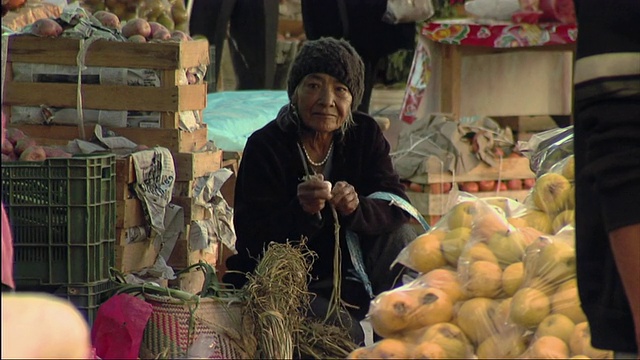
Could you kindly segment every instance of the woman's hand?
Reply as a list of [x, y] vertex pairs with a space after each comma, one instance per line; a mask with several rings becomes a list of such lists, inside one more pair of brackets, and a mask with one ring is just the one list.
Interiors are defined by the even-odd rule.
[[344, 216], [348, 216], [356, 210], [359, 204], [358, 194], [356, 192], [354, 187], [346, 182], [342, 181], [338, 181], [331, 192], [332, 197], [330, 198], [330, 202], [335, 208], [338, 213]]
[[331, 199], [331, 183], [324, 180], [323, 176], [320, 174], [311, 177], [307, 180], [299, 184], [297, 190], [297, 196], [300, 204], [303, 210], [304, 211], [310, 214], [315, 214], [320, 212], [325, 206], [327, 200]]

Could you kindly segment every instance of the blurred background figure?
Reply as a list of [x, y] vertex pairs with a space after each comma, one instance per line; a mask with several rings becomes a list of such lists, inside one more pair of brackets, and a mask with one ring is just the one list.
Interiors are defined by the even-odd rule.
[[210, 44], [214, 46], [215, 52], [211, 59], [210, 71], [214, 70], [211, 79], [209, 92], [214, 91], [218, 88], [222, 52], [225, 40], [229, 33], [229, 48], [237, 81], [237, 90], [274, 89], [274, 78], [276, 69], [275, 57], [279, 10], [279, 0], [194, 0], [190, 21], [190, 32], [191, 36], [201, 35], [206, 37]]
[[41, 358], [62, 359], [93, 359], [89, 327], [82, 315], [72, 304], [65, 300], [54, 296], [42, 293], [2, 293], [2, 359], [12, 358], [33, 359]]
[[578, 27], [577, 52], [574, 74], [574, 127], [576, 190], [576, 251], [578, 288], [582, 307], [590, 323], [592, 347], [615, 350], [617, 359], [623, 352], [636, 359], [640, 345], [640, 224], [640, 114], [640, 33], [637, 28], [640, 17], [640, 0], [619, 0], [614, 7], [607, 0], [575, 0]]
[[302, 13], [305, 33], [308, 39], [313, 40], [323, 37], [344, 38], [354, 47], [363, 60], [365, 68], [365, 85], [363, 98], [358, 110], [368, 113], [370, 104], [372, 91], [376, 78], [376, 69], [379, 62], [387, 56], [401, 49], [414, 50], [416, 38], [416, 23], [409, 23], [393, 25], [383, 22], [382, 18], [386, 8], [387, 0], [302, 0]]

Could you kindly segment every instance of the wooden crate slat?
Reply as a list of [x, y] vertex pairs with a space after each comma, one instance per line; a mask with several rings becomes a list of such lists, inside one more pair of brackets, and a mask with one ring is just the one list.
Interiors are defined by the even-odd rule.
[[[116, 134], [127, 138], [135, 143], [151, 147], [158, 146], [164, 147], [173, 152], [189, 152], [198, 150], [205, 146], [208, 140], [207, 128], [204, 124], [203, 127], [192, 132], [176, 129], [136, 128], [109, 128]], [[11, 124], [10, 126], [20, 129], [27, 135], [35, 139], [44, 145], [48, 144], [55, 145], [65, 144], [70, 140], [76, 139], [80, 138], [79, 130], [78, 126], [70, 126], [56, 125], [52, 126], [42, 125], [19, 125]], [[88, 137], [92, 136], [95, 126], [90, 124], [85, 126], [85, 133]]]
[[[449, 204], [450, 198], [450, 194], [438, 194], [422, 193], [407, 191], [406, 193], [412, 205], [423, 215], [445, 215], [451, 208], [453, 204]], [[491, 191], [474, 193], [473, 195], [479, 198], [484, 198], [495, 197], [497, 196], [510, 198], [522, 203], [531, 190], [508, 190], [506, 191], [495, 192]]]
[[[90, 45], [85, 58], [85, 66], [117, 67], [155, 69], [168, 69], [185, 68], [209, 64], [209, 45], [205, 39], [192, 41], [153, 43], [138, 43], [98, 40]], [[80, 40], [65, 38], [43, 38], [26, 35], [15, 35], [9, 37], [9, 61], [40, 64], [77, 65], [76, 60], [80, 46]]]
[[142, 202], [136, 198], [137, 199], [116, 200], [116, 228], [129, 228], [139, 226], [143, 226], [147, 223], [144, 215], [144, 211], [142, 206]]
[[444, 173], [441, 172], [441, 164], [435, 156], [425, 160], [426, 173], [417, 175], [408, 180], [424, 184], [430, 184], [448, 182], [466, 182], [471, 181], [520, 179], [535, 178], [535, 174], [531, 171], [528, 159], [524, 157], [514, 158], [503, 158], [501, 167], [492, 167], [484, 163], [482, 163], [467, 173], [454, 175], [448, 172]]
[[208, 219], [211, 217], [210, 213], [207, 208], [201, 205], [195, 204], [195, 199], [190, 197], [173, 196], [170, 202], [183, 208], [185, 220], [186, 223], [196, 220], [203, 220]]
[[[81, 86], [83, 108], [101, 110], [163, 111], [176, 112], [190, 110], [198, 110], [206, 108], [206, 84], [186, 85], [171, 87], [158, 87], [86, 84]], [[13, 106], [38, 106], [43, 105], [66, 108], [77, 108], [77, 84], [57, 83], [39, 83], [7, 82], [4, 103]]]
[[[145, 268], [153, 266], [159, 255], [159, 253], [149, 239], [147, 240], [124, 245], [116, 244], [115, 249], [116, 259], [115, 268], [124, 273], [127, 273], [139, 271]], [[126, 229], [117, 229], [117, 231], [124, 232]]]
[[206, 175], [221, 168], [222, 154], [221, 150], [216, 151], [191, 152], [189, 153], [177, 153], [173, 154], [174, 158], [174, 163], [176, 170], [176, 181], [189, 181]]

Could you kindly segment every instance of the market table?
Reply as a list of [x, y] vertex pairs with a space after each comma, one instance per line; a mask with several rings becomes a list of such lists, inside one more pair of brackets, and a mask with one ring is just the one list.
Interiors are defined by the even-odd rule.
[[543, 24], [516, 24], [504, 22], [476, 22], [472, 19], [450, 19], [426, 23], [421, 30], [403, 101], [400, 119], [410, 123], [427, 114], [439, 112], [467, 116], [479, 115], [492, 116], [570, 115], [572, 98], [572, 78], [575, 44], [577, 36], [576, 24], [547, 23]]

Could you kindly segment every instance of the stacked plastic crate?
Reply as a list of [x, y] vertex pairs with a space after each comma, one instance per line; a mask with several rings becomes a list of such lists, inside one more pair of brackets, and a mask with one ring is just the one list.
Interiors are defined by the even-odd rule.
[[2, 162], [2, 201], [5, 205], [12, 228], [14, 244], [14, 274], [17, 290], [46, 291], [66, 298], [84, 313], [89, 323], [93, 322], [100, 304], [110, 296], [112, 285], [109, 279], [109, 269], [114, 263], [116, 197], [115, 157], [112, 153], [104, 155], [47, 159], [43, 163], [29, 162]]

